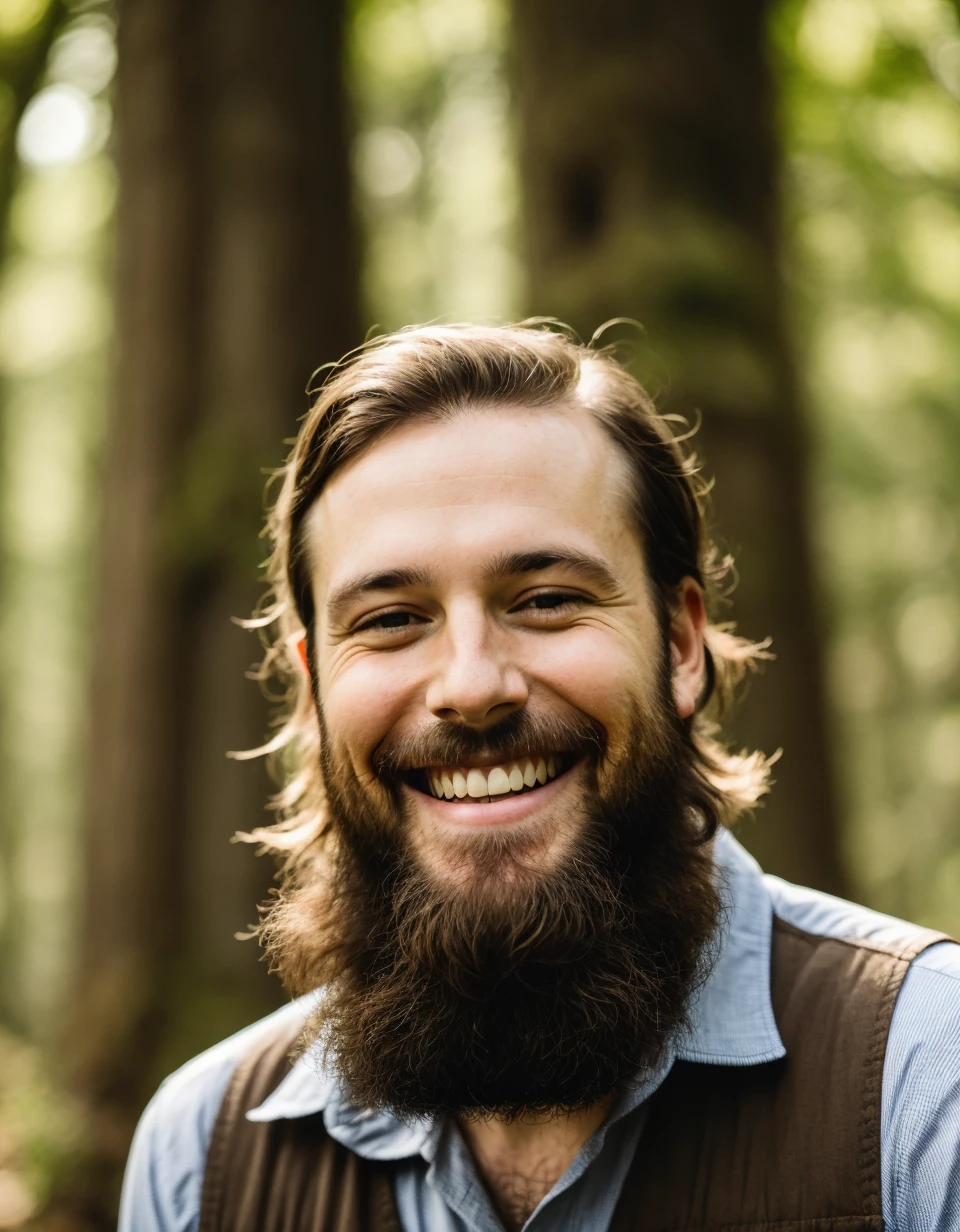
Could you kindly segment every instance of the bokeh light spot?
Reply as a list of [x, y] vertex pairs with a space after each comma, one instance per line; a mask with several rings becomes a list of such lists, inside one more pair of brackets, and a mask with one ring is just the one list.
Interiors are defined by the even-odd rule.
[[47, 171], [44, 175], [29, 176], [12, 202], [10, 225], [13, 234], [23, 251], [30, 255], [46, 258], [80, 253], [96, 231], [107, 224], [112, 214], [116, 195], [116, 175], [114, 165], [106, 158], [100, 157], [66, 167]]
[[403, 195], [411, 189], [420, 172], [422, 159], [418, 145], [410, 135], [402, 129], [394, 127], [380, 127], [367, 132], [360, 139], [358, 150], [358, 171], [366, 191], [372, 196], [379, 198], [390, 198]]
[[116, 69], [117, 57], [113, 27], [106, 19], [92, 16], [80, 20], [65, 31], [51, 49], [47, 72], [52, 81], [73, 86], [89, 95], [96, 95], [110, 83]]
[[12, 1169], [4, 1168], [0, 1170], [0, 1228], [19, 1228], [34, 1212], [36, 1203], [23, 1177]]
[[954, 596], [941, 594], [926, 594], [913, 599], [902, 612], [897, 626], [897, 647], [902, 659], [921, 683], [935, 684], [945, 679], [953, 670], [960, 659], [960, 609]]
[[906, 207], [903, 217], [903, 253], [914, 281], [920, 289], [952, 306], [960, 306], [960, 214], [944, 200], [931, 194], [916, 199]]
[[18, 39], [35, 27], [48, 8], [48, 0], [0, 0], [0, 39], [9, 40]]
[[34, 266], [9, 275], [0, 298], [0, 365], [7, 373], [24, 375], [44, 371], [71, 355], [87, 351], [104, 342], [109, 331], [111, 317], [109, 301], [101, 284], [79, 269], [38, 269]]
[[799, 50], [810, 66], [822, 77], [837, 84], [853, 85], [867, 72], [873, 58], [879, 27], [879, 22], [875, 7], [866, 0], [814, 0], [806, 9], [798, 37]]
[[14, 555], [28, 561], [53, 560], [61, 551], [80, 547], [78, 532], [86, 529], [84, 497], [84, 454], [77, 436], [69, 432], [68, 415], [60, 404], [46, 405], [40, 398], [22, 398], [8, 409], [7, 438], [10, 457], [3, 486], [5, 534]]
[[37, 167], [50, 167], [72, 163], [84, 156], [90, 149], [95, 128], [95, 110], [88, 96], [76, 88], [66, 85], [55, 85], [40, 91], [26, 108], [17, 133], [17, 147], [20, 157], [27, 163]]
[[960, 786], [960, 709], [939, 715], [930, 726], [926, 752], [927, 767], [934, 780], [946, 786]]
[[960, 121], [955, 102], [940, 89], [932, 86], [919, 88], [901, 98], [885, 100], [873, 106], [864, 115], [865, 127], [878, 160], [896, 175], [914, 175], [918, 173], [936, 177], [952, 177], [960, 173]]
[[960, 39], [950, 39], [937, 48], [932, 57], [933, 69], [939, 81], [954, 97], [960, 99]]

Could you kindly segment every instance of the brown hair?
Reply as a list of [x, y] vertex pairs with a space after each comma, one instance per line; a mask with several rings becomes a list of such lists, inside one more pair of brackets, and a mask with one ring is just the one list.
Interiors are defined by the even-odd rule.
[[[285, 784], [270, 803], [280, 821], [249, 836], [296, 861], [324, 831], [325, 813], [319, 754], [320, 732], [314, 697], [298, 658], [297, 643], [305, 634], [310, 645], [313, 607], [309, 560], [302, 532], [305, 517], [330, 477], [392, 429], [415, 420], [442, 421], [467, 409], [512, 406], [542, 407], [573, 399], [590, 410], [627, 459], [633, 478], [632, 508], [663, 615], [670, 613], [682, 578], [691, 577], [703, 587], [713, 617], [733, 561], [712, 542], [706, 519], [708, 487], [691, 452], [637, 381], [617, 362], [610, 350], [582, 345], [547, 321], [535, 320], [507, 326], [441, 325], [411, 327], [373, 340], [328, 369], [284, 467], [276, 474], [281, 486], [265, 525], [274, 549], [266, 566], [270, 590], [248, 627], [260, 629], [267, 650], [257, 675], [263, 682], [278, 680], [283, 688], [277, 733], [262, 747], [240, 757], [270, 754]], [[710, 623], [706, 631], [707, 675], [697, 712], [688, 723], [698, 769], [713, 804], [704, 832], [708, 837], [718, 820], [729, 822], [767, 791], [769, 763], [760, 752], [730, 754], [717, 739], [717, 724], [746, 668], [765, 656], [765, 647], [737, 637], [730, 626]]]

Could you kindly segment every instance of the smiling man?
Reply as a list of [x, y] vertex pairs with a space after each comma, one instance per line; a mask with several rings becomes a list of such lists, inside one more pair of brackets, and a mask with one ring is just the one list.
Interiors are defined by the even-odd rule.
[[128, 1164], [121, 1221], [124, 1232], [367, 1232], [742, 1229], [823, 1232], [943, 1232], [960, 1227], [960, 949], [941, 936], [764, 876], [726, 828], [767, 789], [765, 758], [726, 751], [710, 719], [759, 649], [710, 622], [711, 598], [726, 568], [705, 531], [704, 482], [639, 385], [610, 358], [540, 326], [418, 328], [377, 340], [332, 372], [303, 423], [271, 515], [273, 601], [258, 624], [274, 630], [263, 671], [288, 683], [285, 724], [270, 745], [286, 769], [279, 824], [256, 837], [284, 855], [284, 887], [265, 915], [261, 939], [297, 1001], [205, 1054], [167, 1080], [143, 1117]]

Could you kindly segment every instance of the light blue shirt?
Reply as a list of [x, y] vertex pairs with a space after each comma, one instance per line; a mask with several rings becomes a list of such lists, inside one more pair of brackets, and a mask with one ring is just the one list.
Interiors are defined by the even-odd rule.
[[[843, 901], [763, 875], [757, 864], [726, 830], [717, 837], [715, 849], [727, 906], [719, 959], [692, 1006], [689, 1030], [672, 1045], [658, 1070], [617, 1102], [605, 1124], [585, 1142], [577, 1157], [530, 1216], [523, 1232], [558, 1232], [563, 1229], [606, 1232], [634, 1152], [641, 1149], [647, 1098], [660, 1086], [676, 1059], [728, 1066], [749, 1066], [785, 1056], [769, 997], [773, 914], [815, 935], [861, 940], [910, 936], [912, 926]], [[957, 1232], [960, 1227], [960, 945], [944, 942], [925, 950], [910, 966], [895, 1007], [884, 1065], [881, 1114], [882, 1207], [886, 1232]], [[248, 1119], [264, 1121], [322, 1113], [329, 1134], [363, 1157], [396, 1161], [395, 1195], [403, 1232], [503, 1232], [456, 1125], [448, 1121], [402, 1123], [390, 1114], [352, 1106], [335, 1080], [309, 1052]], [[165, 1081], [141, 1118], [128, 1161], [121, 1204], [120, 1232], [193, 1232], [197, 1227], [206, 1151], [219, 1105], [235, 1066], [260, 1031], [269, 1030], [279, 1016], [306, 1017], [311, 1003], [303, 998], [196, 1058]]]

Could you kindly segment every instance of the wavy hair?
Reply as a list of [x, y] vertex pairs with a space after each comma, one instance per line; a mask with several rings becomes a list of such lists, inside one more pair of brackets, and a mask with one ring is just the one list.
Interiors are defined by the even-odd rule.
[[269, 803], [278, 821], [243, 837], [282, 855], [290, 868], [315, 855], [326, 827], [318, 715], [310, 682], [302, 669], [297, 643], [305, 637], [311, 647], [314, 604], [303, 522], [325, 485], [340, 469], [393, 429], [414, 421], [443, 421], [468, 409], [544, 407], [575, 400], [589, 410], [628, 462], [632, 480], [631, 506], [663, 618], [669, 618], [681, 579], [691, 576], [704, 589], [710, 621], [706, 630], [706, 678], [696, 712], [687, 722], [704, 839], [754, 805], [768, 788], [770, 761], [760, 752], [731, 753], [719, 739], [719, 724], [745, 671], [767, 655], [767, 643], [752, 643], [736, 635], [731, 624], [714, 623], [733, 561], [712, 541], [707, 520], [709, 487], [685, 436], [672, 430], [678, 418], [660, 413], [639, 382], [622, 367], [609, 348], [582, 344], [552, 321], [537, 319], [500, 327], [459, 324], [410, 327], [375, 339], [326, 369], [285, 464], [272, 478], [279, 487], [264, 528], [272, 549], [266, 568], [269, 589], [253, 618], [240, 623], [260, 631], [266, 654], [255, 674], [278, 707], [272, 737], [262, 747], [233, 757], [267, 755], [281, 787]]

